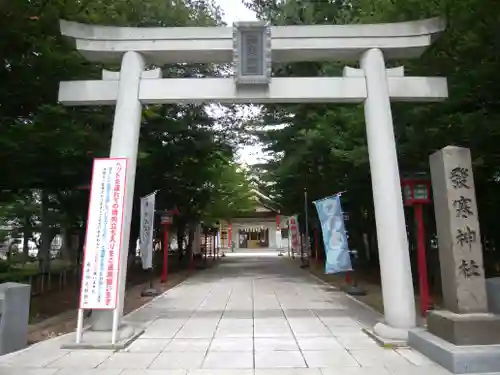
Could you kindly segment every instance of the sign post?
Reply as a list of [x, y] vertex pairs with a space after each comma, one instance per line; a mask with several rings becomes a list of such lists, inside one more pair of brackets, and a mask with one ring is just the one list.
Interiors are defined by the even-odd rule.
[[105, 159], [95, 159], [93, 165], [90, 199], [88, 214], [80, 296], [76, 336], [76, 343], [80, 344], [82, 336], [84, 310], [113, 310], [112, 335], [111, 339], [112, 345], [116, 344], [119, 319], [118, 298], [119, 288], [118, 284], [120, 269], [120, 249], [122, 238], [127, 162], [127, 158], [107, 158]]
[[141, 292], [141, 296], [156, 296], [160, 293], [154, 288], [153, 282], [154, 278], [153, 261], [153, 238], [154, 222], [155, 200], [156, 191], [140, 199], [141, 200], [141, 212], [140, 235], [140, 247], [143, 270], [149, 270], [150, 281], [149, 288]]
[[297, 215], [296, 215], [289, 218], [289, 224], [290, 236], [289, 234], [290, 239], [290, 243], [292, 252], [292, 259], [295, 259], [295, 254], [297, 251], [299, 247], [299, 239], [298, 222]]
[[173, 217], [171, 213], [167, 212], [161, 216], [161, 223], [164, 229], [164, 252], [163, 267], [161, 279], [161, 283], [166, 283], [168, 278], [168, 261], [169, 239], [169, 227], [173, 221]]

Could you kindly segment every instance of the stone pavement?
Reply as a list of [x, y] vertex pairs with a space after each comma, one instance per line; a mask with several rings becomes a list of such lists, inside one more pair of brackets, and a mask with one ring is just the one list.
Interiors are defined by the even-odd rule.
[[317, 281], [299, 268], [297, 263], [270, 253], [259, 255], [231, 254], [222, 260], [220, 265], [196, 275], [128, 316], [127, 321], [147, 324], [146, 332], [124, 351], [116, 352], [101, 350], [60, 350], [61, 342], [75, 339], [72, 334], [41, 343], [18, 353], [0, 357], [0, 375], [286, 375], [369, 375], [414, 374], [437, 375], [449, 373], [412, 349], [383, 349], [362, 332], [362, 326], [371, 327], [379, 315], [342, 293]]

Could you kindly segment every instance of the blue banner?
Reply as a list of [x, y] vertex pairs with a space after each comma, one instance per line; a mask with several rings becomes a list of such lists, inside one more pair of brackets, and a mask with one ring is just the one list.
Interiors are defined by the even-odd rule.
[[347, 237], [344, 224], [344, 219], [340, 201], [340, 195], [333, 196], [313, 202], [316, 207], [321, 225], [326, 256], [325, 273], [330, 274], [342, 272], [351, 271], [352, 267], [348, 246]]

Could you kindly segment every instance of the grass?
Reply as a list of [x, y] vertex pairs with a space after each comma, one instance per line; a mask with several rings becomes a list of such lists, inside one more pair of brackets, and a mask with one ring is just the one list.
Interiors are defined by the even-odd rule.
[[[52, 261], [51, 259], [50, 267], [51, 271], [58, 271], [69, 268], [72, 266], [71, 262], [65, 260], [59, 259], [53, 259]], [[13, 268], [25, 271], [35, 271], [37, 272], [39, 268], [39, 262], [37, 261], [28, 261], [30, 262], [22, 263], [18, 263], [12, 266], [12, 268]]]
[[[24, 263], [18, 262], [12, 263], [8, 263], [2, 267], [2, 271], [0, 271], [0, 282], [27, 282], [30, 277], [36, 276], [39, 272], [39, 261], [29, 261]], [[60, 259], [55, 259], [51, 261], [51, 273], [57, 273], [63, 270], [71, 268], [71, 263], [67, 261]]]

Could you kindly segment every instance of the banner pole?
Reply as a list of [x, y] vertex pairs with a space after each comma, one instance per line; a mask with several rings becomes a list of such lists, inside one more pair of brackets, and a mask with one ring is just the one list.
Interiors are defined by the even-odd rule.
[[117, 341], [118, 322], [119, 318], [118, 313], [118, 308], [115, 308], [113, 311], [112, 333], [111, 341], [112, 345], [115, 345]]
[[83, 328], [84, 310], [80, 308], [78, 310], [77, 320], [76, 339], [76, 344], [80, 344], [81, 342]]
[[154, 270], [152, 266], [150, 269], [150, 281], [149, 286], [151, 290], [154, 288]]
[[305, 239], [306, 249], [307, 259], [307, 263], [309, 263], [310, 253], [311, 252], [309, 238], [309, 225], [308, 218], [309, 220], [308, 205], [308, 193], [307, 188], [304, 188], [304, 201], [305, 221]]

